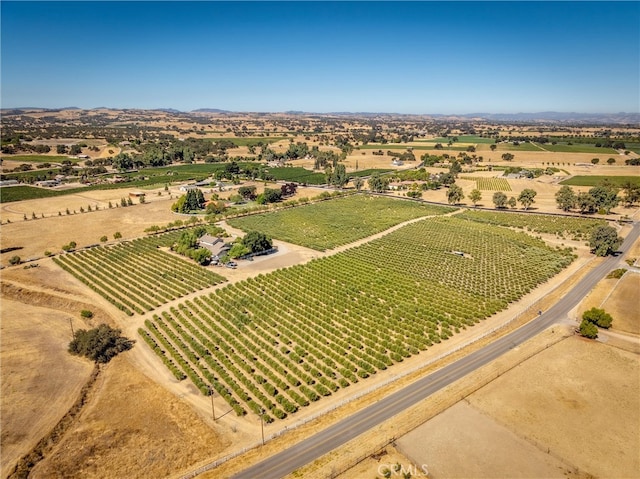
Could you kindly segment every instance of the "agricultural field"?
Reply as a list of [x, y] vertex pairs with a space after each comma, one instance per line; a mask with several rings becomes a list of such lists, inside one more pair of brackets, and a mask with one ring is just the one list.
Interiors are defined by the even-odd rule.
[[0, 203], [6, 203], [20, 201], [24, 200], [44, 198], [59, 196], [69, 194], [69, 190], [55, 190], [48, 188], [43, 188], [28, 186], [18, 185], [16, 186], [4, 187], [0, 189]]
[[547, 151], [554, 152], [579, 153], [590, 153], [612, 155], [618, 155], [617, 151], [611, 148], [601, 147], [597, 147], [593, 145], [583, 144], [557, 144], [555, 145], [548, 143], [541, 145], [537, 143], [535, 144]]
[[314, 185], [319, 185], [326, 184], [326, 175], [323, 173], [316, 172], [300, 167], [275, 167], [268, 169], [268, 174], [278, 180], [282, 180], [291, 182], [295, 182]]
[[399, 223], [422, 216], [443, 214], [456, 210], [452, 208], [428, 205], [410, 201], [400, 201], [396, 199], [380, 197], [368, 197], [360, 195], [354, 195], [346, 197], [271, 213], [259, 214], [226, 221], [232, 226], [246, 231], [257, 230], [277, 239], [322, 251], [346, 244], [372, 235]]
[[[238, 415], [265, 410], [264, 420], [281, 419], [307, 405], [375, 374], [446, 339], [504, 308], [571, 263], [574, 256], [567, 250], [554, 250], [527, 234], [453, 218], [439, 217], [413, 223], [376, 240], [338, 254], [229, 285], [183, 303], [146, 321], [140, 335], [178, 379], [189, 378], [203, 394], [209, 394], [211, 386], [226, 400]], [[464, 258], [452, 251], [464, 251]]]
[[460, 177], [463, 179], [476, 182], [476, 186], [479, 190], [488, 191], [512, 191], [511, 187], [509, 183], [506, 179], [502, 178], [476, 177]]
[[[54, 261], [62, 268], [77, 278], [128, 315], [133, 315], [134, 311], [141, 314], [188, 294], [225, 281], [223, 277], [181, 258], [157, 249], [163, 235], [149, 239], [144, 238], [109, 246], [103, 246], [55, 257]], [[166, 234], [172, 237], [179, 233], [173, 232]]]
[[553, 234], [560, 238], [567, 237], [576, 240], [586, 239], [593, 228], [607, 224], [606, 220], [574, 217], [576, 218], [556, 216], [483, 211], [465, 211], [455, 216], [459, 218], [470, 220], [476, 222], [500, 226], [523, 229], [536, 233]]
[[591, 187], [596, 186], [606, 181], [618, 187], [620, 187], [627, 182], [631, 182], [640, 185], [640, 176], [606, 176], [588, 175], [590, 176], [576, 175], [561, 182], [562, 185], [577, 186], [587, 186]]
[[8, 156], [3, 156], [0, 158], [4, 161], [8, 161], [26, 163], [59, 163], [63, 161], [70, 161], [75, 163], [79, 161], [79, 159], [68, 156], [35, 155], [12, 155]]

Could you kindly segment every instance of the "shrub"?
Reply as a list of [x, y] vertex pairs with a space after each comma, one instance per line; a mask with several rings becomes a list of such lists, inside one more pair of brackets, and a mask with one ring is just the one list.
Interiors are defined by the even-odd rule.
[[627, 270], [623, 268], [619, 268], [610, 272], [607, 276], [607, 278], [612, 279], [619, 279], [625, 274]]
[[19, 256], [15, 255], [16, 256], [12, 256], [9, 260], [9, 264], [12, 265], [17, 265], [21, 263], [21, 259]]
[[584, 312], [582, 317], [583, 321], [587, 321], [599, 327], [606, 329], [610, 327], [613, 320], [612, 316], [601, 309], [593, 307], [589, 310]]
[[595, 339], [598, 335], [598, 331], [596, 326], [592, 323], [586, 320], [582, 320], [579, 330], [581, 335], [587, 338], [591, 339]]
[[84, 318], [92, 318], [94, 315], [92, 311], [88, 310], [81, 310], [80, 315]]

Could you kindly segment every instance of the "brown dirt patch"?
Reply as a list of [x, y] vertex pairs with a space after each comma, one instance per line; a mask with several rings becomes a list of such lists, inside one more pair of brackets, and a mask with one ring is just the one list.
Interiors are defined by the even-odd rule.
[[640, 362], [637, 355], [578, 337], [571, 337], [542, 352], [500, 377], [469, 397], [470, 404], [521, 436], [589, 474], [605, 477], [638, 477], [640, 465]]
[[76, 478], [165, 477], [173, 472], [217, 453], [227, 445], [214, 430], [209, 427], [179, 399], [138, 372], [124, 354], [114, 359], [104, 371], [102, 381], [97, 385], [89, 403], [77, 422], [51, 454], [35, 467], [32, 474], [33, 478], [56, 477]]
[[[27, 304], [4, 297], [4, 291], [1, 305], [2, 321], [0, 328], [0, 348], [2, 392], [0, 403], [2, 413], [0, 423], [2, 431], [1, 440], [2, 456], [1, 467], [2, 477], [6, 477], [19, 458], [31, 450], [40, 439], [49, 432], [72, 405], [92, 370], [92, 363], [68, 354], [66, 350], [71, 337], [68, 315], [61, 311]], [[75, 323], [79, 326], [82, 320], [78, 319]]]
[[535, 477], [558, 478], [580, 476], [572, 473], [571, 468], [558, 459], [544, 452], [487, 416], [472, 407], [463, 400], [396, 441], [397, 448], [416, 465], [425, 467], [433, 477], [463, 478], [476, 477], [528, 478]]
[[638, 295], [640, 291], [640, 273], [627, 272], [620, 280], [602, 306], [614, 319], [612, 326], [613, 330], [618, 330], [638, 335], [640, 335], [640, 299]]

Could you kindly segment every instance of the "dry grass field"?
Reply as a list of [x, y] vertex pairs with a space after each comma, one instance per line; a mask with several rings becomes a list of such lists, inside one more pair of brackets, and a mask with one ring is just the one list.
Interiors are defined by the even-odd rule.
[[[17, 301], [3, 291], [2, 309], [2, 323], [0, 329], [0, 350], [2, 393], [0, 397], [2, 441], [1, 475], [6, 477], [20, 457], [29, 451], [43, 436], [47, 434], [72, 405], [91, 372], [92, 364], [69, 355], [66, 350], [71, 335], [69, 321], [70, 313], [54, 309], [54, 305], [34, 306], [24, 302], [31, 299], [23, 293]], [[78, 312], [72, 315], [77, 327], [81, 326]]]
[[206, 423], [180, 399], [142, 374], [132, 366], [126, 354], [113, 360], [105, 370], [90, 398], [89, 403], [74, 425], [48, 457], [35, 467], [30, 477], [37, 478], [63, 477], [70, 478], [133, 478], [166, 477], [174, 472], [218, 453], [229, 444], [210, 425]]
[[611, 477], [628, 478], [637, 477], [640, 470], [640, 364], [637, 355], [578, 337], [574, 337], [546, 350], [495, 381], [470, 398], [471, 405], [517, 433], [583, 471], [598, 477]]
[[573, 336], [544, 349], [492, 381], [477, 391], [416, 428], [396, 441], [394, 447], [385, 447], [387, 455], [370, 457], [339, 476], [344, 479], [358, 479], [364, 477], [381, 477], [385, 467], [392, 469], [396, 463], [413, 472], [412, 477], [428, 477], [421, 472], [426, 469], [429, 477], [473, 478], [562, 477], [578, 478], [599, 477], [634, 478], [640, 469], [640, 438], [637, 432], [640, 428], [640, 363], [636, 354]]

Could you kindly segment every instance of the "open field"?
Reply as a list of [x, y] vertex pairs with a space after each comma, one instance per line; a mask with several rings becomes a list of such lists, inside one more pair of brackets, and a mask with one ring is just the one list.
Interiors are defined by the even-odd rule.
[[[3, 290], [0, 358], [2, 362], [1, 374], [2, 392], [0, 403], [2, 436], [1, 441], [2, 454], [1, 469], [2, 477], [6, 477], [19, 458], [30, 450], [56, 423], [69, 409], [91, 372], [92, 365], [68, 354], [66, 350], [70, 338], [69, 315], [64, 312], [53, 310], [50, 305], [33, 306], [7, 298]], [[77, 328], [81, 325], [78, 311], [73, 316]]]
[[89, 398], [88, 405], [77, 421], [48, 457], [36, 466], [29, 477], [38, 478], [62, 477], [69, 478], [112, 478], [127, 477], [134, 478], [167, 477], [179, 470], [217, 453], [229, 446], [230, 442], [192, 410], [179, 398], [140, 373], [131, 363], [126, 354], [116, 358], [109, 364], [97, 386]]
[[585, 311], [594, 307], [603, 309], [613, 316], [612, 329], [633, 334], [640, 335], [640, 312], [638, 294], [640, 290], [640, 273], [636, 271], [627, 271], [620, 279], [606, 278], [600, 281], [596, 287], [586, 296], [576, 312], [576, 317], [579, 321]]
[[[572, 477], [636, 477], [640, 466], [640, 444], [637, 432], [640, 427], [640, 368], [635, 354], [572, 336], [543, 351], [493, 381], [469, 397], [467, 401], [459, 403], [400, 439], [397, 444], [413, 463], [428, 464], [430, 473], [435, 477], [561, 477], [567, 473]], [[608, 407], [613, 402], [617, 404], [615, 408]]]
[[260, 214], [229, 220], [230, 225], [245, 231], [258, 230], [278, 239], [322, 251], [355, 241], [372, 235], [404, 221], [422, 216], [444, 214], [455, 210], [451, 208], [427, 205], [409, 201], [398, 202], [394, 199], [356, 195], [272, 213]]
[[627, 182], [631, 182], [640, 185], [640, 176], [599, 176], [595, 175], [585, 176], [578, 175], [562, 181], [561, 185], [580, 186], [596, 186], [606, 181], [616, 186], [620, 187]]

